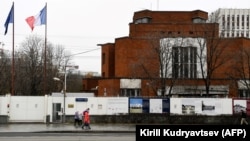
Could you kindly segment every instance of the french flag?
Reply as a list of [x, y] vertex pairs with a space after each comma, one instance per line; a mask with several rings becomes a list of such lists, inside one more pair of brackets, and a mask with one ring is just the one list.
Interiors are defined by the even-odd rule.
[[34, 27], [37, 26], [42, 25], [46, 25], [46, 5], [37, 15], [33, 16], [31, 16], [25, 19], [28, 24], [30, 27], [33, 32]]

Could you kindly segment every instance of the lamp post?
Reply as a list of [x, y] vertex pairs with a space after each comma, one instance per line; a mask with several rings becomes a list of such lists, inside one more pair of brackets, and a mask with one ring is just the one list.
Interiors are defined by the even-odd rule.
[[64, 98], [63, 107], [63, 117], [62, 122], [64, 123], [66, 118], [65, 115], [65, 109], [66, 111], [65, 106], [66, 93], [67, 85], [66, 86], [67, 78], [67, 68], [71, 68], [78, 69], [78, 66], [72, 66], [66, 65], [66, 64], [65, 62], [65, 66], [64, 70], [65, 68], [64, 73], [64, 81], [63, 81], [60, 79], [56, 77], [52, 78], [56, 81], [60, 81], [62, 83], [63, 91]]
[[[65, 82], [60, 79], [56, 77], [52, 78], [56, 81], [60, 81], [62, 83], [63, 91], [63, 102], [64, 100], [63, 105], [63, 112], [62, 110], [63, 114], [62, 121], [64, 124], [65, 120], [65, 104], [66, 90], [66, 79], [65, 77]], [[66, 76], [66, 75], [65, 74], [65, 76]]]

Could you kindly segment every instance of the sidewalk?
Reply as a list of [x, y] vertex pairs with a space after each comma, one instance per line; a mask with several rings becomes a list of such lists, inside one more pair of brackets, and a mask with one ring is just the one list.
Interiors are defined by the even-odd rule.
[[0, 132], [87, 132], [85, 131], [92, 132], [129, 132], [134, 133], [136, 128], [134, 124], [91, 124], [91, 130], [85, 130], [80, 127], [76, 127], [72, 124], [66, 123], [62, 124], [62, 123], [51, 124], [35, 123], [11, 123], [9, 124], [0, 124]]

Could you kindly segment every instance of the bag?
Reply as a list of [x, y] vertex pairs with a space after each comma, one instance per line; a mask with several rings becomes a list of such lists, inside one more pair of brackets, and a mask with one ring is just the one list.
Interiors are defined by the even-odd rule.
[[89, 126], [89, 123], [85, 122], [84, 125], [85, 126]]

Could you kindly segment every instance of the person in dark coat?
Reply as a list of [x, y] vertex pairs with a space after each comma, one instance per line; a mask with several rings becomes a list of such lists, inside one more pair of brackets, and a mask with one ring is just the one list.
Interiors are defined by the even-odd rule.
[[241, 125], [245, 124], [248, 125], [248, 123], [246, 119], [247, 117], [247, 115], [244, 110], [241, 110]]

